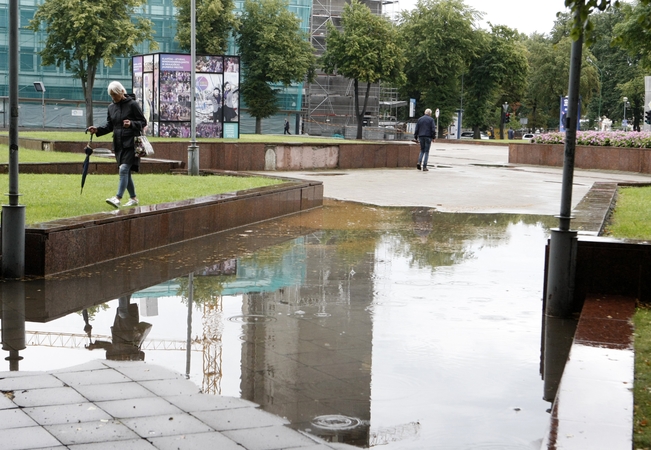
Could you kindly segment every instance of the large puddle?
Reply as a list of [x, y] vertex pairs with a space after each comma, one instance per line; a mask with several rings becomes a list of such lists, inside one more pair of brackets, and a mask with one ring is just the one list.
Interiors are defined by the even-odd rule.
[[20, 348], [23, 335], [27, 348], [18, 352], [24, 359], [10, 363], [21, 371], [58, 369], [100, 358], [144, 360], [186, 375], [207, 393], [240, 397], [260, 404], [265, 410], [287, 418], [295, 429], [306, 430], [328, 441], [389, 449], [538, 449], [549, 420], [540, 373], [541, 320], [544, 250], [549, 228], [557, 223], [552, 217], [500, 215], [443, 214], [422, 208], [381, 208], [331, 201], [323, 209], [218, 235], [46, 280], [3, 284], [3, 349]]

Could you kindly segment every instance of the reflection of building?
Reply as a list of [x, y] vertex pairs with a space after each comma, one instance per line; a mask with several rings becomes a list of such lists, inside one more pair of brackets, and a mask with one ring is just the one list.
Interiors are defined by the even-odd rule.
[[[306, 429], [328, 441], [367, 446], [369, 441], [372, 325], [368, 307], [372, 300], [372, 278], [373, 254], [351, 265], [336, 250], [336, 245], [321, 244], [315, 236], [305, 241], [305, 280], [300, 284], [286, 287], [273, 292], [250, 292], [244, 296], [243, 317], [259, 317], [254, 326], [243, 325], [241, 397], [259, 404], [267, 411], [287, 418], [296, 429]], [[356, 277], [356, 292], [351, 292], [349, 281]], [[320, 325], [314, 332], [314, 322]]]

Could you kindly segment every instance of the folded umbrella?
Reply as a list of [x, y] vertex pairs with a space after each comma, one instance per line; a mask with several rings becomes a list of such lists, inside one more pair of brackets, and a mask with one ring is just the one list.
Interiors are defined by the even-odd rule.
[[81, 186], [81, 190], [80, 195], [82, 194], [87, 174], [88, 174], [90, 155], [94, 152], [90, 145], [92, 142], [92, 133], [90, 139], [84, 150], [86, 155], [83, 165], [82, 171]]

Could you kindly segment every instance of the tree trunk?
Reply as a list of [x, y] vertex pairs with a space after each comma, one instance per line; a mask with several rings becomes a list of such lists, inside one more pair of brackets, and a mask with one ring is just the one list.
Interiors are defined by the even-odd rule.
[[357, 135], [356, 139], [363, 139], [363, 129], [362, 127], [370, 91], [371, 83], [367, 82], [365, 94], [364, 101], [361, 111], [360, 112], [359, 105], [359, 100], [358, 91], [359, 85], [357, 79], [354, 80], [355, 109], [357, 117]]
[[255, 134], [262, 134], [262, 130], [261, 129], [262, 123], [261, 118], [257, 117], [256, 116], [255, 129]]
[[92, 126], [94, 121], [93, 108], [93, 100], [92, 96], [95, 78], [96, 70], [96, 66], [87, 66], [87, 76], [86, 80], [82, 80], [82, 87], [84, 92], [86, 111], [86, 127]]
[[363, 128], [363, 113], [360, 115], [358, 90], [359, 84], [357, 79], [354, 79], [354, 104], [355, 112], [357, 120], [357, 130], [356, 139], [362, 139], [363, 133], [362, 126]]

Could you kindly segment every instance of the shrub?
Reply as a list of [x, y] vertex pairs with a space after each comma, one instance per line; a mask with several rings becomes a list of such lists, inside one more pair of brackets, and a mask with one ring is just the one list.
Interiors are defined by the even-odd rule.
[[[577, 145], [598, 146], [628, 147], [631, 148], [651, 148], [651, 132], [635, 132], [613, 131], [608, 132], [592, 131], [577, 131]], [[533, 138], [530, 142], [541, 144], [563, 144], [565, 141], [565, 133], [557, 132], [552, 132], [539, 135]]]

